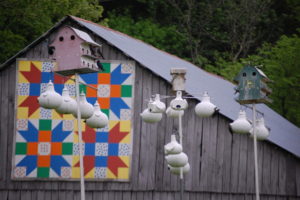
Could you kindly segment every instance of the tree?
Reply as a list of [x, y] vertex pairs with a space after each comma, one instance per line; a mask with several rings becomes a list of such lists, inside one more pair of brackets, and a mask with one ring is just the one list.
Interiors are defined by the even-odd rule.
[[127, 34], [133, 37], [144, 41], [162, 50], [172, 53], [176, 55], [185, 55], [185, 38], [177, 30], [175, 26], [165, 26], [163, 27], [149, 19], [139, 19], [135, 20], [129, 16], [118, 16], [114, 13], [110, 13], [108, 22], [108, 26], [119, 31]]
[[97, 0], [42, 0], [44, 1], [36, 0], [7, 0], [3, 1], [0, 1], [0, 49], [1, 53], [0, 58], [1, 63], [13, 55], [27, 44], [28, 44], [50, 28], [56, 22], [66, 15], [73, 15], [97, 22], [101, 22], [103, 8]]

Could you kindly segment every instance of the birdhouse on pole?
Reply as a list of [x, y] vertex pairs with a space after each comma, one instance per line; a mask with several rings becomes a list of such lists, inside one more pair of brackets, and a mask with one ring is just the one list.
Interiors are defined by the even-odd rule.
[[268, 88], [267, 83], [272, 81], [261, 71], [261, 70], [256, 67], [251, 66], [247, 65], [240, 71], [236, 77], [235, 76], [234, 82], [238, 84], [236, 88], [235, 88], [239, 95], [236, 99], [240, 104], [262, 103], [269, 103], [272, 101], [267, 97], [271, 94], [271, 90], [272, 89]]
[[172, 68], [170, 72], [170, 73], [172, 76], [173, 77], [171, 82], [173, 87], [173, 90], [176, 91], [184, 91], [185, 89], [185, 83], [186, 77], [185, 79], [186, 69], [182, 68]]
[[49, 45], [48, 50], [50, 57], [58, 63], [58, 68], [55, 70], [59, 73], [65, 75], [71, 75], [76, 72], [81, 73], [89, 73], [99, 71], [101, 67], [100, 61], [99, 60], [102, 56], [101, 50], [101, 46], [92, 39], [87, 33], [72, 27], [68, 26], [64, 26], [58, 30], [57, 34], [53, 42]]

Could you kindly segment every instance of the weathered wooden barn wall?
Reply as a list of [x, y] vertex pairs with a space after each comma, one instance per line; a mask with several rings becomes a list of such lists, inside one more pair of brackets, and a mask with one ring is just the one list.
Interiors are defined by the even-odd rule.
[[[183, 118], [184, 151], [188, 154], [191, 166], [191, 171], [185, 178], [185, 199], [205, 199], [209, 200], [218, 199], [228, 199], [246, 200], [255, 199], [254, 173], [253, 162], [253, 142], [249, 137], [242, 135], [230, 134], [228, 127], [229, 120], [221, 115], [205, 119], [198, 118], [194, 113], [194, 108], [197, 102], [192, 100]], [[146, 106], [146, 100], [152, 94], [159, 93], [163, 95], [172, 95], [170, 84], [137, 63], [135, 86], [133, 156], [132, 154], [131, 179], [130, 183], [110, 182], [86, 182], [86, 199], [108, 199], [112, 200], [131, 199], [146, 200], [162, 199], [166, 200], [179, 199], [179, 179], [168, 172], [164, 158], [163, 147], [170, 139], [170, 135], [177, 131], [177, 122], [166, 117], [158, 124], [146, 124], [141, 121], [139, 114]], [[0, 110], [1, 121], [0, 126], [0, 200], [39, 199], [49, 200], [60, 199], [80, 199], [80, 182], [56, 181], [14, 181], [10, 180], [13, 147], [14, 109], [16, 66], [16, 62], [0, 71], [0, 99], [1, 103]], [[260, 175], [261, 199], [284, 200], [300, 199], [300, 159], [273, 144], [266, 142], [258, 142], [258, 148]], [[96, 41], [103, 44], [103, 52], [106, 60], [131, 60], [126, 55], [86, 30]], [[54, 35], [44, 39], [20, 57], [33, 58], [48, 58], [47, 48], [48, 42]]]

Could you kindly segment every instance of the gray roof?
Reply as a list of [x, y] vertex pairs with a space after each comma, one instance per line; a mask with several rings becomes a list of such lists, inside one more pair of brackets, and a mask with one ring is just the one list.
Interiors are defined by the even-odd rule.
[[[66, 19], [71, 19], [90, 30], [127, 55], [162, 78], [170, 82], [172, 78], [170, 74], [170, 68], [187, 68], [186, 81], [186, 91], [197, 98], [207, 91], [213, 103], [220, 109], [220, 113], [233, 120], [237, 118], [240, 106], [234, 99], [234, 84], [220, 77], [203, 70], [189, 62], [167, 53], [141, 41], [119, 32], [97, 24], [75, 17], [66, 17], [60, 22], [46, 33], [31, 44], [29, 46], [43, 39], [45, 35], [50, 33], [59, 26], [64, 23]], [[297, 156], [300, 157], [300, 129], [264, 104], [258, 104], [256, 108], [261, 112], [264, 113], [265, 123], [271, 130], [268, 140]], [[0, 70], [4, 66], [23, 53], [29, 47], [27, 47], [0, 66]], [[247, 115], [250, 120], [251, 117], [251, 113], [249, 109], [247, 109]]]

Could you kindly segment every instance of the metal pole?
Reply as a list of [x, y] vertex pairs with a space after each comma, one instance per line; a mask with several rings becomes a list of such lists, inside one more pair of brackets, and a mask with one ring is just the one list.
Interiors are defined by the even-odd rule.
[[[183, 173], [183, 169], [181, 166], [180, 171], [180, 199], [183, 200], [184, 186]], [[183, 142], [181, 141], [183, 141], [182, 126], [182, 117], [183, 116], [179, 115], [179, 140], [181, 145], [183, 146]]]
[[259, 191], [259, 186], [258, 171], [258, 167], [257, 150], [257, 143], [256, 126], [256, 108], [254, 103], [253, 105], [253, 134], [254, 138], [253, 136], [254, 146], [254, 156], [255, 172], [255, 180], [256, 196], [256, 200], [260, 200]]
[[76, 80], [75, 79], [76, 91], [76, 98], [78, 106], [77, 107], [77, 126], [79, 138], [79, 147], [80, 165], [80, 183], [81, 187], [80, 188], [81, 196], [81, 200], [85, 200], [85, 190], [84, 173], [84, 169], [83, 156], [82, 139], [81, 119], [81, 114], [79, 106], [79, 95], [80, 97], [79, 88], [79, 77], [78, 73], [75, 74]]

